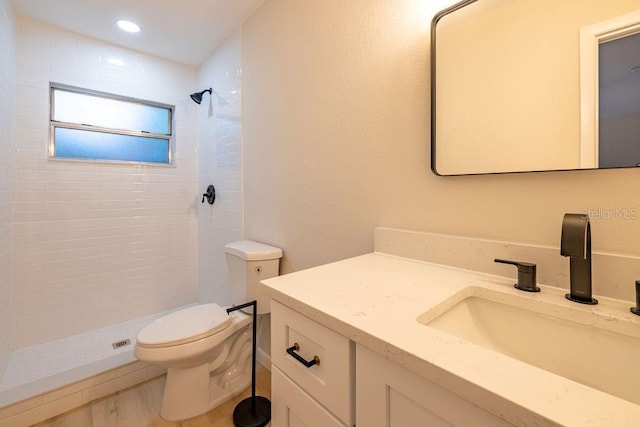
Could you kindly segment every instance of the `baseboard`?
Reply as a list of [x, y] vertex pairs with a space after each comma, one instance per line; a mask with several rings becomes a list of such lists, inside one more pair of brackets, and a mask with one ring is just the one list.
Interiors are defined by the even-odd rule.
[[256, 358], [257, 362], [264, 366], [267, 370], [271, 371], [271, 359], [270, 355], [265, 352], [261, 349], [257, 348], [256, 354]]

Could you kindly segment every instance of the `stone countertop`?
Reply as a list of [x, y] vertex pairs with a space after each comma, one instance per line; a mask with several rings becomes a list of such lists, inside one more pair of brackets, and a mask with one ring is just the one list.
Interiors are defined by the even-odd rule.
[[469, 286], [492, 288], [501, 292], [553, 303], [560, 310], [596, 312], [609, 320], [615, 316], [624, 317], [640, 335], [640, 318], [629, 314], [629, 302], [599, 297], [600, 305], [582, 306], [566, 300], [562, 289], [541, 286], [543, 292], [527, 294], [513, 289], [514, 280], [380, 253], [372, 253], [353, 258], [277, 277], [263, 281], [259, 288], [270, 297], [369, 349], [515, 425], [538, 426], [570, 425], [581, 426], [631, 426], [640, 423], [640, 406], [453, 336], [417, 322], [417, 318]]

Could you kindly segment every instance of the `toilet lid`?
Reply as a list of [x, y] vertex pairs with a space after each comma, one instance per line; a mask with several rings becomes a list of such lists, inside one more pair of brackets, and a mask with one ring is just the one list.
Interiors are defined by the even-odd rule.
[[147, 347], [160, 347], [183, 344], [201, 339], [219, 332], [231, 325], [232, 317], [226, 311], [214, 303], [189, 307], [159, 318], [141, 330], [137, 337], [137, 343]]

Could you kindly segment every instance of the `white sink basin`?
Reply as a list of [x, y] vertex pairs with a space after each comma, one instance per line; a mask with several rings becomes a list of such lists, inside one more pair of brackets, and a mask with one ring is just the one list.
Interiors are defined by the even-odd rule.
[[563, 301], [562, 294], [548, 295], [540, 294], [523, 296], [471, 286], [418, 317], [419, 322], [481, 346], [640, 405], [640, 324], [628, 310], [618, 309], [576, 307], [577, 304]]

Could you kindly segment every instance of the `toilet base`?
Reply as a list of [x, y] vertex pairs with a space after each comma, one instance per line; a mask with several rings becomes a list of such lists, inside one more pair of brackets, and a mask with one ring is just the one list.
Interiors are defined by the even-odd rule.
[[164, 420], [174, 422], [196, 417], [205, 413], [220, 405], [244, 391], [251, 383], [251, 359], [250, 336], [246, 327], [236, 333], [225, 343], [230, 349], [227, 354], [225, 350], [222, 357], [227, 357], [220, 361], [216, 360], [212, 362], [189, 368], [168, 368], [167, 373], [162, 407], [160, 415]]
[[[206, 389], [202, 386], [201, 382], [196, 379], [195, 383], [189, 384], [188, 388], [181, 388], [182, 384], [182, 380], [174, 381], [169, 386], [165, 385], [165, 389], [162, 407], [160, 414], [161, 418], [167, 421], [176, 422], [199, 416], [214, 409], [246, 390], [251, 384], [251, 373], [247, 371], [229, 383], [222, 386], [215, 383], [216, 379], [207, 376]], [[190, 399], [189, 396], [204, 396], [208, 399]], [[192, 388], [194, 384], [198, 384], [197, 390]], [[167, 382], [169, 379], [169, 370], [167, 373]]]
[[183, 369], [168, 369], [167, 374], [161, 414], [162, 418], [168, 421], [179, 421], [199, 415], [208, 411], [211, 405], [210, 402], [208, 363], [191, 368]]

